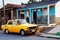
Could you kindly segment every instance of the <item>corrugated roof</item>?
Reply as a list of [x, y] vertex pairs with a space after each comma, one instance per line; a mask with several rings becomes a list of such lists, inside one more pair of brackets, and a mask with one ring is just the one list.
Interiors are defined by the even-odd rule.
[[24, 8], [29, 8], [33, 7], [42, 6], [52, 4], [54, 4], [58, 2], [57, 0], [53, 1], [49, 1], [39, 2], [29, 4]]
[[[8, 4], [5, 5], [5, 9], [9, 9], [8, 10], [10, 9], [17, 8], [24, 8], [25, 6], [25, 5], [13, 4], [8, 3]], [[0, 10], [2, 10], [4, 8], [2, 7]]]
[[8, 3], [5, 7], [6, 8], [12, 8], [16, 7], [17, 8], [21, 7], [21, 8], [25, 7], [25, 5], [13, 4]]

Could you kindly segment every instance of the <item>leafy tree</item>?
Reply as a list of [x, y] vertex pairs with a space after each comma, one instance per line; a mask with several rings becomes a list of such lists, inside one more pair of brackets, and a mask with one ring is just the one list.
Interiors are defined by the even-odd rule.
[[44, 1], [50, 1], [48, 0], [41, 0]]
[[35, 0], [29, 0], [28, 3], [29, 5], [29, 3], [33, 3], [37, 1]]
[[21, 5], [26, 5], [26, 3], [21, 2]]
[[41, 0], [44, 1], [60, 1], [58, 0]]

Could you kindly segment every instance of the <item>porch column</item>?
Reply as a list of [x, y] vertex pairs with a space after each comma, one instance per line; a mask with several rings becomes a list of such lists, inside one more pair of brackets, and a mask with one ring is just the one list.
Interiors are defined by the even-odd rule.
[[18, 20], [18, 10], [16, 10], [16, 17]]
[[11, 10], [11, 19], [13, 19], [13, 10]]
[[27, 16], [26, 10], [24, 10], [24, 19], [26, 19], [26, 14]]
[[50, 18], [49, 9], [50, 5], [48, 5], [47, 9], [48, 7], [48, 26], [50, 23]]
[[32, 19], [31, 14], [32, 16], [32, 11], [33, 10], [29, 9], [30, 10], [29, 21], [30, 25], [32, 23]]

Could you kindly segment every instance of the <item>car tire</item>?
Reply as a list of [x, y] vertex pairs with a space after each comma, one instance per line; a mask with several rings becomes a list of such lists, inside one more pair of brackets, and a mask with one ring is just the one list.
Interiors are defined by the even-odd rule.
[[25, 36], [26, 34], [24, 30], [21, 30], [20, 33], [21, 36]]
[[32, 34], [35, 34], [37, 32], [32, 32]]
[[4, 32], [6, 34], [8, 34], [9, 32], [6, 28]]

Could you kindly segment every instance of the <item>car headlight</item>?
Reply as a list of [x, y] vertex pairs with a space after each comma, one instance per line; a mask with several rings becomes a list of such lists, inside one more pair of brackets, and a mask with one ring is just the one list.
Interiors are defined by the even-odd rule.
[[29, 28], [26, 29], [29, 30]]
[[28, 30], [29, 31], [31, 31], [29, 27]]

